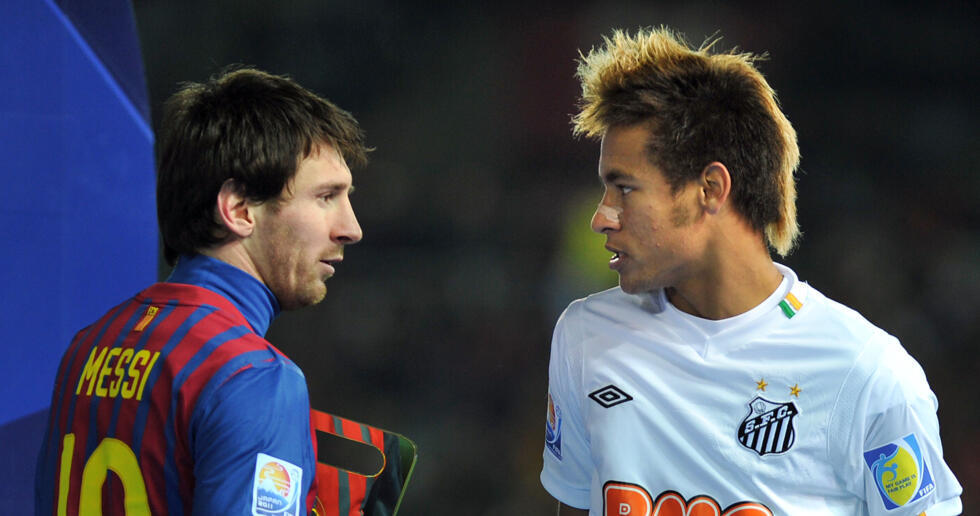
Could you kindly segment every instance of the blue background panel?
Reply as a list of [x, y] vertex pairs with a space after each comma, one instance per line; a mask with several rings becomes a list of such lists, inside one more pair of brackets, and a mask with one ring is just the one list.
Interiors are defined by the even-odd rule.
[[[0, 155], [3, 159], [3, 186], [0, 190], [0, 241], [5, 246], [0, 256], [0, 326], [5, 330], [4, 360], [0, 361], [0, 433], [4, 438], [0, 453], [0, 493], [8, 508], [31, 506], [34, 462], [41, 437], [40, 432], [60, 357], [74, 333], [113, 306], [155, 280], [157, 272], [157, 236], [154, 198], [153, 137], [144, 114], [148, 112], [142, 69], [127, 72], [124, 86], [118, 79], [130, 59], [116, 59], [104, 51], [98, 55], [67, 16], [51, 1], [9, 0], [0, 3], [0, 109]], [[101, 3], [130, 24], [107, 24], [98, 35], [101, 48], [127, 48], [116, 55], [140, 55], [130, 4], [126, 0]], [[107, 54], [115, 71], [103, 63]]]

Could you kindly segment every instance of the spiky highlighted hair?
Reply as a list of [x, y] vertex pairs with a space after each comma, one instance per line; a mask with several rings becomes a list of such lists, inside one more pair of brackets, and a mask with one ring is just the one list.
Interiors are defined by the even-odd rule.
[[791, 251], [800, 233], [796, 217], [796, 191], [794, 174], [800, 159], [795, 130], [779, 108], [775, 93], [754, 65], [765, 56], [736, 51], [713, 52], [719, 38], [710, 38], [696, 50], [674, 31], [662, 26], [658, 29], [640, 29], [634, 35], [618, 29], [605, 38], [602, 48], [594, 48], [580, 58], [577, 74], [582, 86], [580, 110], [573, 118], [573, 134], [599, 140], [610, 127], [644, 124], [650, 129], [648, 153], [652, 162], [662, 170], [674, 190], [697, 178], [707, 165], [716, 161], [723, 163], [732, 175], [732, 200], [737, 211], [757, 230], [764, 234], [770, 247], [783, 257]]

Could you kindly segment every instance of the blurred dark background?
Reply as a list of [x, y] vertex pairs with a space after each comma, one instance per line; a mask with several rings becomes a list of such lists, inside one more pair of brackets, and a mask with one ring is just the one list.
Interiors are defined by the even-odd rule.
[[452, 4], [379, 1], [134, 1], [155, 122], [162, 102], [183, 81], [201, 81], [229, 63], [244, 63], [289, 76], [355, 114], [376, 150], [367, 169], [353, 171], [358, 191], [353, 200], [366, 238], [349, 250], [323, 304], [279, 317], [268, 336], [307, 372], [314, 407], [408, 435], [419, 444], [421, 458], [401, 511], [406, 515], [551, 514], [554, 504], [539, 484], [550, 334], [556, 317], [570, 300], [617, 283], [606, 267], [602, 238], [589, 235], [588, 220], [601, 193], [596, 177], [597, 143], [572, 140], [569, 121], [576, 101], [575, 59], [613, 29], [668, 24], [696, 44], [718, 31], [722, 47], [770, 54], [761, 66], [798, 132], [803, 159], [798, 181], [802, 245], [785, 261], [805, 280], [897, 336], [923, 366], [940, 401], [939, 415], [947, 460], [966, 490], [963, 499], [968, 514], [980, 485], [979, 320], [976, 302], [980, 295], [980, 191], [977, 88], [980, 45], [975, 4], [899, 2], [835, 10], [815, 6], [774, 9], [752, 2], [738, 6], [710, 1]]

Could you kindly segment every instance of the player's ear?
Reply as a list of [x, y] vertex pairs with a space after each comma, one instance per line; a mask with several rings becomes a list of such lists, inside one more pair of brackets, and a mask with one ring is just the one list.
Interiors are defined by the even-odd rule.
[[716, 214], [721, 210], [722, 206], [726, 203], [731, 192], [731, 176], [725, 165], [720, 162], [712, 162], [703, 169], [700, 180], [700, 200], [705, 211], [711, 214]]
[[218, 222], [224, 226], [230, 233], [241, 238], [251, 236], [255, 225], [253, 205], [243, 196], [241, 189], [233, 179], [228, 179], [223, 184], [217, 196], [216, 215]]

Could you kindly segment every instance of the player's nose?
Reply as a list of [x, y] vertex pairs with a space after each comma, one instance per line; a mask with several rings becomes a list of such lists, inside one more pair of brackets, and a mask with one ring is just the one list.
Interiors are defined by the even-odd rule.
[[353, 244], [359, 242], [363, 236], [363, 232], [355, 214], [353, 208], [348, 200], [345, 204], [344, 208], [338, 221], [334, 228], [332, 238], [339, 243], [346, 245]]
[[619, 216], [623, 209], [617, 207], [611, 206], [602, 201], [598, 206], [596, 211], [593, 216], [591, 222], [591, 227], [594, 232], [601, 233], [605, 233], [608, 231], [617, 231], [621, 228]]

